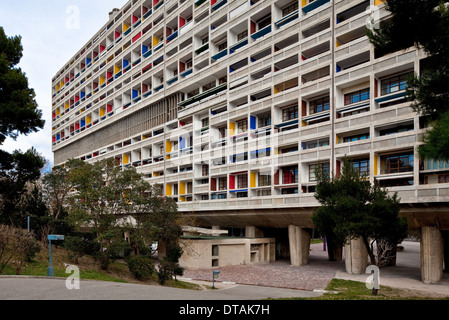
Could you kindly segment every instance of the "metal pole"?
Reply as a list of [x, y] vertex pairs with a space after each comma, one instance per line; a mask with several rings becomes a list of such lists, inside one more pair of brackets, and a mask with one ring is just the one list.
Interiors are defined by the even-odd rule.
[[54, 270], [52, 266], [52, 257], [51, 244], [51, 240], [49, 240], [49, 266], [47, 272], [47, 276], [52, 277], [54, 276]]

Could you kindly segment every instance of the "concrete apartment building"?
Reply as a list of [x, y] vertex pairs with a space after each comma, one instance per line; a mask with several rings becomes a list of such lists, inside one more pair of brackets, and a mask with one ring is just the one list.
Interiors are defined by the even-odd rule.
[[[424, 281], [438, 281], [442, 275], [444, 257], [448, 258], [449, 202], [449, 163], [419, 158], [417, 148], [426, 129], [426, 121], [411, 109], [405, 99], [405, 79], [410, 72], [420, 72], [425, 54], [415, 48], [379, 56], [366, 37], [367, 22], [381, 23], [390, 17], [380, 0], [130, 0], [121, 8], [112, 11], [106, 24], [92, 38], [52, 79], [53, 147], [55, 165], [60, 165], [72, 157], [90, 162], [113, 157], [117, 165], [125, 168], [133, 165], [151, 184], [161, 184], [163, 193], [177, 201], [180, 211], [194, 214], [201, 227], [228, 230], [229, 235], [268, 240], [265, 257], [290, 257], [293, 265], [307, 263], [312, 211], [318, 204], [314, 197], [317, 167], [333, 175], [340, 170], [343, 158], [352, 159], [361, 172], [400, 195], [402, 205], [401, 214], [408, 217], [410, 229], [422, 229], [422, 268]], [[209, 266], [221, 266], [219, 253], [208, 262]], [[257, 244], [244, 246], [257, 251]]]

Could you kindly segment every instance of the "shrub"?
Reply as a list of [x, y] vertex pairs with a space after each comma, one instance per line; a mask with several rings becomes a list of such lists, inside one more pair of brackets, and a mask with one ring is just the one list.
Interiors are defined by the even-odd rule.
[[155, 271], [154, 262], [152, 258], [145, 256], [134, 256], [127, 259], [128, 267], [130, 271], [134, 276], [136, 278], [140, 280], [146, 280], [150, 278]]

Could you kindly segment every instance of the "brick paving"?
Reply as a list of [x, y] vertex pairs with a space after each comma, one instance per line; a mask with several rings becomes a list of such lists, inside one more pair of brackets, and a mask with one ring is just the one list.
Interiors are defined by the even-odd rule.
[[[283, 288], [307, 290], [324, 290], [328, 284], [335, 276], [338, 271], [344, 271], [344, 262], [332, 262], [327, 260], [327, 252], [323, 251], [322, 244], [312, 244], [308, 265], [296, 267], [290, 265], [290, 260], [281, 260], [268, 264], [242, 265], [221, 267], [217, 269], [220, 271], [219, 277], [215, 281], [224, 282], [234, 282], [238, 284], [257, 285], [262, 286]], [[191, 270], [185, 269], [183, 277], [195, 280], [212, 281], [212, 269]]]

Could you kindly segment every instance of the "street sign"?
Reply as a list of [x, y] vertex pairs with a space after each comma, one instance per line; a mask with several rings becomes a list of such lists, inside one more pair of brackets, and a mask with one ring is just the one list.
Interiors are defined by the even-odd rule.
[[48, 235], [48, 240], [64, 240], [64, 235]]

